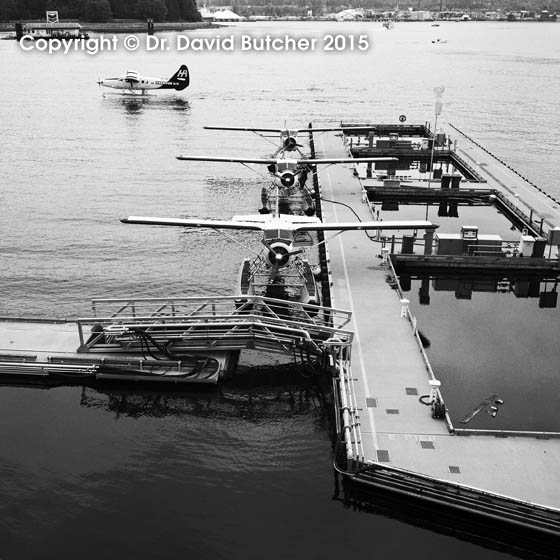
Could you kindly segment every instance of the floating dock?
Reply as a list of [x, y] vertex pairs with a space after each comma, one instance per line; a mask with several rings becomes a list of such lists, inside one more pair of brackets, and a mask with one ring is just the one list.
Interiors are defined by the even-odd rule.
[[[354, 336], [351, 365], [342, 355], [338, 364], [339, 420], [347, 465], [340, 470], [355, 484], [389, 490], [447, 508], [469, 512], [552, 538], [560, 537], [560, 477], [557, 469], [560, 459], [560, 433], [485, 431], [461, 429], [453, 425], [445, 405], [445, 391], [431, 367], [418, 333], [416, 321], [400, 288], [393, 266], [400, 266], [400, 259], [419, 260], [431, 258], [432, 244], [426, 240], [423, 255], [390, 255], [390, 242], [380, 252], [380, 239], [371, 239], [363, 232], [349, 232], [327, 242], [331, 284], [331, 305], [351, 310]], [[315, 141], [316, 156], [375, 155], [376, 137], [382, 136], [381, 149], [385, 154], [389, 135], [394, 146], [391, 153], [399, 158], [398, 141], [404, 152], [404, 166], [397, 162], [390, 174], [380, 169], [363, 171], [336, 166], [318, 171], [322, 200], [322, 217], [326, 221], [372, 220], [371, 190], [408, 188], [425, 191], [434, 190], [441, 196], [460, 195], [464, 184], [466, 197], [473, 197], [472, 189], [483, 189], [475, 197], [499, 197], [532, 232], [547, 239], [546, 251], [553, 253], [553, 259], [509, 258], [510, 263], [531, 267], [545, 264], [552, 272], [557, 273], [557, 231], [560, 226], [559, 204], [461, 133], [456, 156], [449, 156], [449, 138], [441, 139], [445, 148], [439, 158], [426, 158], [424, 138], [432, 138], [427, 127], [346, 124], [363, 128], [341, 139], [333, 135], [319, 135]], [[437, 164], [440, 178], [434, 180], [429, 166], [442, 161], [454, 177], [460, 176], [463, 185], [455, 190], [442, 183], [441, 162]], [[409, 156], [417, 136], [422, 169], [413, 177], [410, 170], [415, 160]], [[454, 258], [464, 263], [468, 256], [439, 256], [441, 263], [458, 271]], [[410, 192], [399, 193], [404, 199]], [[490, 264], [477, 262], [482, 268]]]
[[331, 134], [312, 139], [313, 157], [382, 156], [396, 158], [391, 162], [322, 168], [314, 176], [317, 213], [326, 222], [371, 221], [375, 205], [439, 204], [442, 215], [453, 216], [458, 206], [494, 206], [522, 231], [518, 242], [478, 233], [476, 227], [466, 226], [460, 234], [429, 230], [420, 239], [416, 233], [398, 238], [352, 230], [331, 238], [319, 231], [319, 248], [323, 293], [323, 306], [250, 295], [199, 298], [94, 300], [90, 317], [68, 321], [0, 320], [0, 375], [14, 379], [40, 379], [80, 383], [97, 381], [187, 383], [216, 383], [234, 369], [240, 351], [250, 349], [283, 353], [301, 361], [314, 360], [331, 373], [337, 405], [336, 421], [345, 463], [336, 467], [353, 485], [390, 492], [443, 508], [474, 515], [536, 535], [539, 540], [560, 538], [560, 433], [471, 429], [454, 425], [445, 404], [445, 392], [424, 351], [418, 327], [400, 283], [406, 275], [419, 270], [486, 271], [513, 271], [525, 275], [558, 275], [558, 247], [560, 243], [560, 204], [457, 129], [458, 143], [445, 134], [433, 135], [427, 125], [347, 124], [357, 128], [341, 137]]
[[169, 384], [192, 383], [215, 384], [234, 370], [240, 350], [249, 349], [284, 354], [302, 362], [314, 360], [321, 364], [337, 346], [351, 344], [353, 334], [345, 328], [351, 320], [347, 311], [258, 296], [221, 296], [215, 297], [121, 299], [93, 299], [91, 316], [70, 321], [38, 321], [30, 319], [4, 319], [0, 321], [0, 376], [21, 380], [51, 380], [77, 383], [103, 381], [165, 383]]

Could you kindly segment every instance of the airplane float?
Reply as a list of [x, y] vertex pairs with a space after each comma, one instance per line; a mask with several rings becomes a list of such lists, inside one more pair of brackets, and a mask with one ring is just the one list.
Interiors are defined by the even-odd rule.
[[[325, 240], [304, 248], [298, 244], [298, 236], [304, 232], [332, 231], [336, 232], [331, 238], [345, 231], [356, 230], [405, 230], [436, 229], [438, 225], [429, 221], [414, 220], [406, 221], [374, 221], [326, 223], [315, 217], [274, 213], [264, 215], [260, 214], [252, 215], [234, 216], [232, 220], [187, 219], [131, 216], [120, 220], [124, 223], [133, 224], [198, 228], [208, 228], [218, 231], [223, 229], [257, 231], [262, 231], [262, 242], [267, 252], [264, 260], [258, 253], [253, 267], [249, 259], [245, 259], [241, 268], [238, 288], [241, 295], [256, 292], [250, 287], [258, 275], [263, 278], [267, 296], [282, 299], [293, 299], [284, 297], [286, 292], [284, 285], [290, 277], [298, 277], [299, 282], [296, 287], [298, 301], [309, 304], [318, 304], [320, 300], [319, 291], [315, 283], [314, 277], [308, 262], [298, 258], [302, 253], [325, 242]], [[286, 272], [281, 274], [281, 268]]]
[[[177, 156], [178, 160], [194, 161], [221, 162], [240, 163], [246, 166], [249, 164], [266, 165], [270, 175], [279, 183], [273, 183], [273, 187], [279, 186], [283, 188], [283, 196], [291, 196], [293, 188], [299, 189], [307, 204], [306, 214], [311, 215], [315, 212], [312, 195], [305, 185], [307, 177], [313, 166], [321, 164], [329, 165], [341, 163], [349, 163], [353, 164], [391, 161], [397, 159], [390, 157], [344, 158], [300, 158], [296, 159], [290, 158], [278, 158], [274, 157], [266, 158], [212, 157], [208, 156]], [[267, 208], [269, 193], [264, 187], [261, 197], [264, 207], [259, 211], [265, 215], [271, 211]]]
[[340, 132], [356, 130], [362, 130], [358, 127], [351, 127], [301, 128], [270, 128], [248, 127], [205, 126], [202, 128], [213, 130], [238, 131], [247, 131], [252, 132], [262, 137], [266, 140], [271, 142], [266, 134], [279, 135], [280, 145], [272, 155], [271, 157], [275, 158], [281, 154], [283, 158], [285, 153], [297, 151], [303, 158], [303, 154], [299, 148], [304, 146], [298, 142], [298, 134], [301, 132], [311, 132], [315, 133], [332, 132]]
[[140, 75], [137, 71], [129, 70], [124, 76], [109, 78], [100, 78], [97, 82], [99, 86], [121, 90], [120, 95], [146, 95], [146, 90], [161, 90], [170, 89], [178, 91], [182, 91], [188, 87], [190, 83], [190, 77], [188, 67], [183, 64], [172, 77], [167, 80], [160, 78], [149, 77]]

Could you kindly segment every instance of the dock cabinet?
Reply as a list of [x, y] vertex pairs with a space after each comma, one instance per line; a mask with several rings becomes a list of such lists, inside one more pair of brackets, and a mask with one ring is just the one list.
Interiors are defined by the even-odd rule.
[[492, 256], [503, 256], [503, 252], [502, 248], [503, 240], [501, 236], [490, 234], [479, 234], [475, 237], [471, 239], [466, 239], [461, 233], [455, 234], [435, 233], [435, 255], [469, 255]]

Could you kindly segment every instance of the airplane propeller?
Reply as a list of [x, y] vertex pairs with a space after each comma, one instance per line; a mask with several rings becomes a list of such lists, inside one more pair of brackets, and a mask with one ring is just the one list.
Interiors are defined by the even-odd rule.
[[295, 137], [291, 136], [288, 136], [288, 137], [284, 139], [283, 144], [284, 149], [287, 151], [293, 151], [297, 148], [299, 147], [303, 147], [303, 145], [298, 143]]

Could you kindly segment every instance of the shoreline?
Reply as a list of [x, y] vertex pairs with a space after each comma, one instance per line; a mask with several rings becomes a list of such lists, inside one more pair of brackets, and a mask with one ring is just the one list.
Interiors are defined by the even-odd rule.
[[[82, 31], [96, 33], [124, 33], [147, 32], [148, 25], [146, 21], [132, 20], [117, 21], [100, 23], [88, 22], [77, 20], [82, 27]], [[163, 31], [182, 31], [211, 28], [217, 28], [222, 27], [212, 22], [161, 22], [159, 23], [154, 23], [154, 32]], [[0, 32], [15, 32], [15, 27], [16, 21], [12, 22], [0, 22]], [[34, 23], [38, 20], [22, 20], [22, 23]], [[60, 22], [65, 23], [66, 19]]]
[[[102, 23], [87, 22], [78, 20], [83, 32], [102, 33], [140, 33], [147, 32], [148, 26], [147, 21], [133, 20], [120, 20]], [[237, 21], [231, 21], [217, 22], [203, 21], [201, 22], [166, 22], [154, 23], [154, 32], [185, 31], [201, 29], [216, 29], [241, 23]], [[511, 21], [506, 19], [486, 20], [435, 19], [411, 20], [389, 19], [395, 23], [428, 23], [432, 24], [481, 22], [490, 23], [500, 22], [509, 23], [553, 23], [560, 22], [560, 20], [544, 20], [527, 18], [522, 20], [515, 20]], [[318, 18], [310, 19], [276, 18], [271, 20], [249, 19], [240, 21], [244, 23], [283, 22], [307, 21], [339, 23], [345, 23], [334, 20]], [[15, 32], [16, 21], [0, 22], [0, 33]], [[388, 19], [364, 19], [356, 22], [366, 24], [384, 23]], [[39, 20], [21, 20], [22, 23], [35, 23]], [[64, 20], [60, 23], [71, 22], [68, 20]]]

